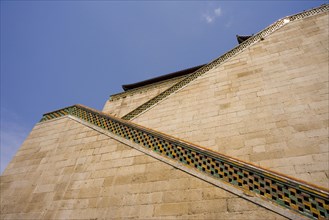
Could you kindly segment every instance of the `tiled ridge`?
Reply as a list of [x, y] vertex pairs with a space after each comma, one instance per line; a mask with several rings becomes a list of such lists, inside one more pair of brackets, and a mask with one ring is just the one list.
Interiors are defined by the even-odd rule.
[[138, 144], [142, 148], [151, 151], [156, 154], [187, 167], [195, 172], [205, 175], [216, 181], [221, 181], [250, 196], [260, 198], [271, 203], [289, 210], [293, 213], [300, 214], [306, 217], [315, 219], [320, 218], [321, 219], [329, 218], [329, 190], [323, 188], [311, 185], [284, 175], [273, 172], [207, 149], [198, 146], [178, 139], [173, 137], [106, 114], [86, 107], [81, 105], [75, 105], [52, 112], [44, 114], [40, 122], [42, 122], [69, 115], [71, 115], [93, 125], [103, 129], [132, 143]]
[[232, 57], [239, 53], [251, 45], [255, 43], [264, 39], [264, 38], [278, 29], [286, 25], [287, 23], [324, 12], [329, 11], [329, 5], [326, 4], [319, 7], [290, 16], [281, 19], [248, 39], [237, 46], [223, 55], [207, 64], [193, 73], [188, 76], [153, 98], [138, 107], [121, 118], [128, 120], [133, 119], [165, 98], [181, 89], [188, 84], [204, 74], [216, 66], [226, 61]]
[[133, 95], [137, 93], [147, 92], [149, 90], [153, 89], [159, 85], [168, 84], [175, 80], [180, 80], [186, 77], [186, 75], [182, 76], [181, 76], [166, 80], [154, 83], [149, 85], [144, 85], [146, 86], [136, 88], [123, 92], [111, 95], [109, 99], [109, 101], [115, 101], [125, 97]]

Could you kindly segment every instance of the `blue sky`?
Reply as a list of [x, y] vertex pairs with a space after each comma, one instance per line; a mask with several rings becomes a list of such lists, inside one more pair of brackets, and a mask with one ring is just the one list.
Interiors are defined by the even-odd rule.
[[163, 1], [156, 2], [145, 1], [1, 1], [1, 159], [1, 174], [33, 127], [40, 119], [43, 113], [78, 103], [101, 110], [109, 95], [121, 92], [121, 85], [139, 81], [209, 62], [237, 45], [235, 34], [246, 35], [256, 33], [282, 17], [300, 12], [329, 2], [312, 0], [312, 1]]

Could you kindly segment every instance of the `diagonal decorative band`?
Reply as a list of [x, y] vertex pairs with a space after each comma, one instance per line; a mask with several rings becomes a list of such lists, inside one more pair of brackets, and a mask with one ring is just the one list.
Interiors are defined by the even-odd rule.
[[131, 141], [162, 156], [183, 164], [188, 167], [230, 185], [243, 191], [249, 195], [256, 196], [290, 210], [294, 212], [313, 219], [324, 219], [329, 218], [329, 193], [327, 189], [323, 189], [319, 187], [310, 185], [305, 183], [277, 173], [257, 167], [242, 161], [211, 151], [164, 134], [103, 113], [80, 105], [75, 105], [59, 110], [44, 114], [40, 122], [42, 122], [68, 115], [72, 115], [96, 126], [104, 129], [114, 134]]
[[256, 34], [223, 55], [207, 64], [193, 73], [184, 78], [180, 81], [161, 93], [138, 107], [121, 118], [129, 120], [134, 118], [170, 95], [176, 92], [188, 84], [215, 67], [241, 52], [248, 47], [253, 44], [264, 39], [264, 38], [278, 29], [284, 26], [291, 21], [302, 19], [310, 16], [329, 11], [329, 5], [327, 4], [317, 8], [306, 11], [295, 15], [289, 16], [279, 20], [273, 24]]

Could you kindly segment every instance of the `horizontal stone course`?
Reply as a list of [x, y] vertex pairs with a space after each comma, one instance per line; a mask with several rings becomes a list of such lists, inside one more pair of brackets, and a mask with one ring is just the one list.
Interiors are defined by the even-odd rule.
[[[328, 13], [322, 13], [289, 23], [285, 26], [269, 35], [262, 41], [250, 46], [245, 50], [204, 74], [185, 87], [134, 119], [133, 122], [137, 123], [206, 147], [218, 152], [242, 159], [258, 165], [266, 164], [271, 160], [278, 162], [265, 167], [279, 171], [309, 182], [328, 188], [329, 177], [313, 179], [307, 172], [322, 172], [322, 176], [326, 176], [327, 167], [322, 165], [322, 170], [316, 170], [311, 166], [304, 166], [303, 161], [304, 155], [310, 155], [311, 163], [317, 164], [311, 156], [329, 152], [328, 135], [328, 76], [328, 52], [325, 48], [328, 43]], [[262, 143], [253, 142], [253, 139], [262, 139]]]
[[156, 85], [146, 86], [127, 91], [116, 95], [111, 96], [109, 100], [108, 99], [103, 108], [103, 112], [109, 113], [109, 114], [120, 117], [137, 107], [151, 98], [157, 95], [161, 92], [168, 88], [172, 85], [180, 80], [186, 76], [182, 77], [179, 77], [162, 82], [157, 83]]
[[[78, 162], [84, 147], [63, 148], [60, 152], [55, 148], [47, 150], [42, 164], [37, 164], [35, 169], [22, 174], [17, 169], [8, 167], [1, 178], [1, 218], [29, 218], [37, 213], [39, 218], [55, 219], [60, 218], [114, 218], [150, 218], [158, 219], [164, 217], [175, 216], [179, 218], [186, 218], [204, 213], [230, 213], [231, 217], [238, 216], [245, 210], [264, 210], [252, 204], [253, 208], [246, 202], [234, 195], [221, 189], [156, 160], [108, 137], [107, 145], [96, 145], [91, 149], [97, 153], [88, 155], [83, 163]], [[52, 131], [48, 129], [49, 133], [43, 135], [51, 135], [60, 132], [64, 135], [61, 143], [65, 143], [86, 138], [78, 135], [81, 129], [75, 129], [76, 133], [68, 133], [74, 136], [73, 140], [65, 137], [65, 131], [73, 128], [85, 128], [84, 126], [68, 118], [48, 122], [47, 128], [52, 127], [53, 122], [63, 121], [62, 127], [57, 127]], [[228, 199], [234, 199], [236, 203], [242, 202], [242, 210], [238, 212], [227, 210]], [[98, 138], [105, 135], [93, 131], [94, 135], [89, 137], [95, 142], [94, 137], [105, 143], [106, 138]], [[278, 215], [266, 210], [268, 219], [281, 218]], [[101, 160], [102, 156], [111, 153], [119, 156], [106, 160]], [[108, 152], [100, 152], [101, 147], [107, 147], [115, 150]], [[105, 161], [111, 163], [106, 169], [99, 169]], [[62, 166], [56, 167], [57, 161], [62, 161]], [[36, 171], [42, 170], [46, 167], [45, 173]], [[32, 151], [27, 156], [32, 155], [36, 152]], [[18, 163], [18, 168], [25, 165]], [[16, 164], [15, 159], [10, 163]], [[92, 129], [83, 129], [88, 132]], [[68, 163], [64, 161], [76, 161]], [[66, 154], [65, 149], [70, 153]]]
[[[322, 155], [328, 154], [328, 107], [325, 103], [328, 94], [327, 59], [324, 47], [328, 41], [322, 30], [327, 27], [327, 20], [322, 14], [293, 22], [231, 59], [223, 65], [211, 70], [171, 97], [135, 120], [141, 123], [199, 144], [264, 166], [324, 186], [328, 181], [327, 160]], [[1, 178], [1, 218], [66, 219], [127, 218], [162, 219], [215, 219], [219, 218], [242, 219], [279, 219], [283, 217], [240, 198], [161, 162], [68, 118], [63, 118], [49, 122], [37, 124]], [[150, 98], [151, 91], [140, 98], [126, 100], [110, 107], [115, 115], [124, 114], [119, 110], [139, 104]], [[317, 71], [308, 67], [317, 62]], [[294, 40], [290, 37], [295, 35], [303, 35]], [[318, 43], [312, 47], [315, 37]], [[131, 100], [135, 105], [128, 105]], [[308, 28], [310, 24], [317, 27]]]

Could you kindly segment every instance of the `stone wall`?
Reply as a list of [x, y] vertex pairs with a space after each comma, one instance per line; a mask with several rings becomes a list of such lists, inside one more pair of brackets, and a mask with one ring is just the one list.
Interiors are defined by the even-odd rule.
[[107, 136], [68, 118], [61, 118], [36, 125], [11, 162], [6, 169], [1, 177], [1, 219], [120, 219], [135, 218], [146, 219], [241, 219], [282, 219], [283, 217], [223, 190], [142, 153]]
[[178, 77], [164, 81], [134, 89], [121, 93], [111, 96], [109, 100], [107, 100], [104, 106], [102, 111], [106, 113], [110, 114], [114, 116], [121, 117], [125, 115], [150, 99], [159, 94], [182, 79], [184, 77]]
[[184, 88], [158, 104], [153, 108], [134, 119], [133, 122], [180, 138], [237, 158], [325, 187], [329, 188], [328, 153], [328, 24], [328, 12], [292, 22], [273, 33], [261, 41], [251, 46], [236, 56], [197, 79]]

